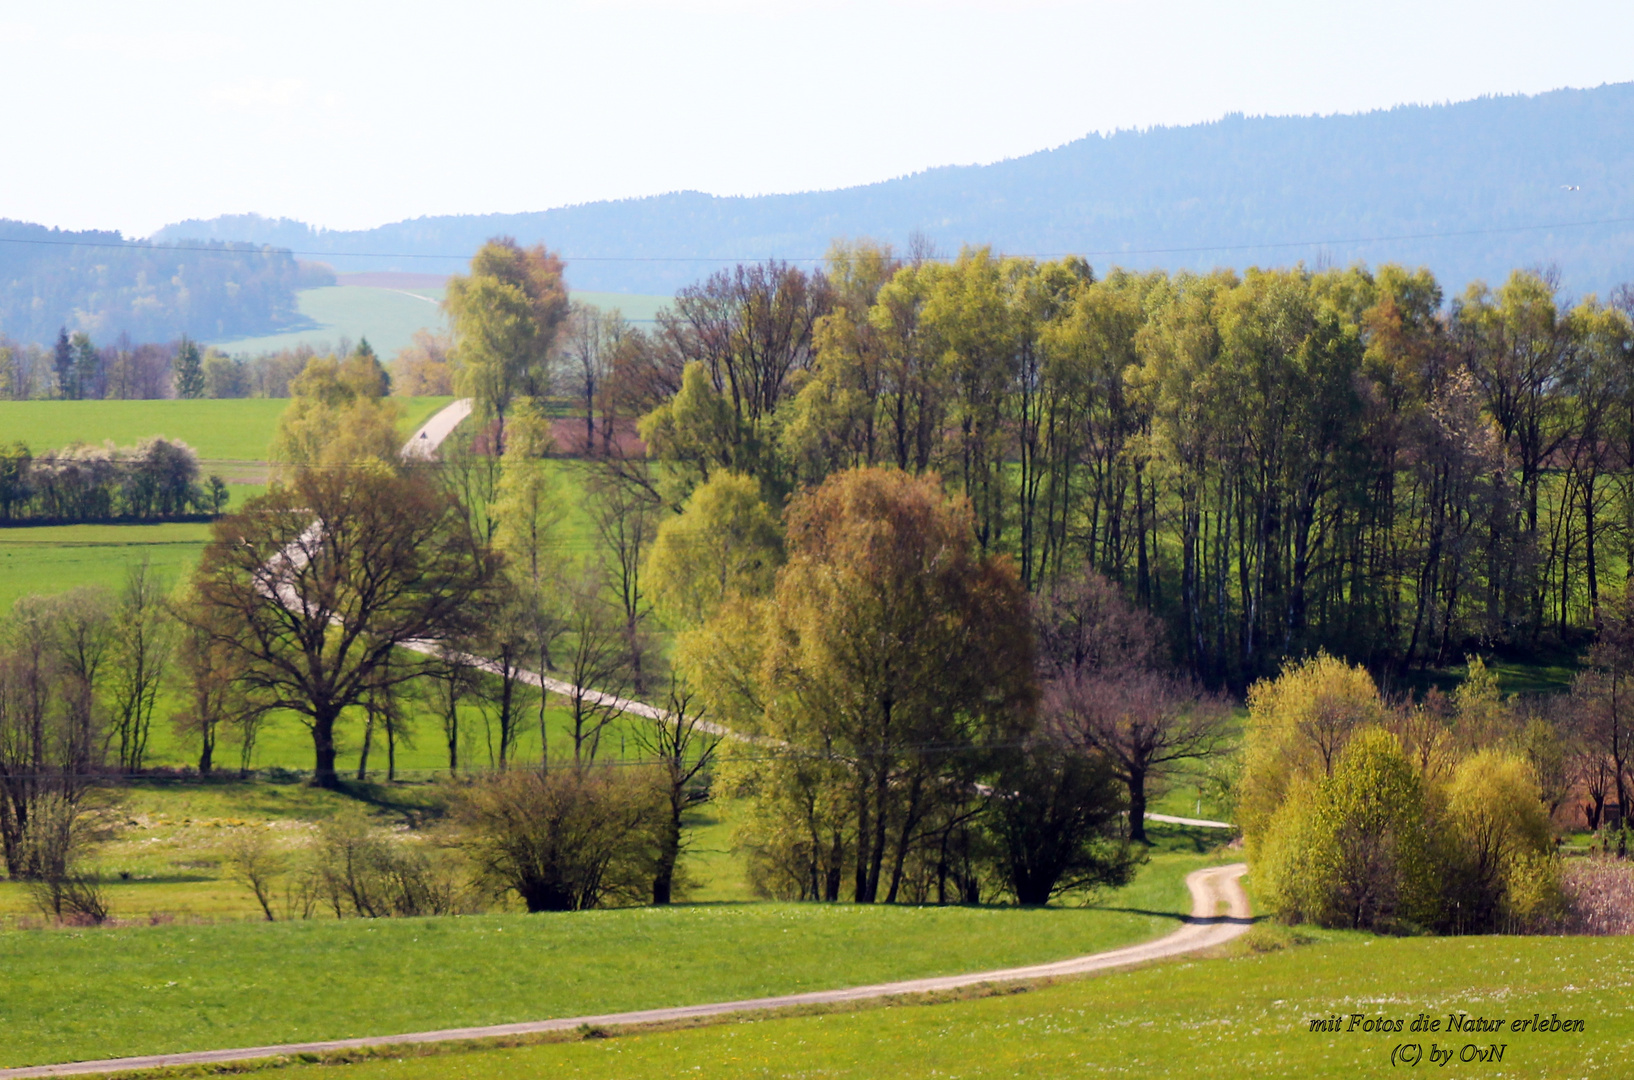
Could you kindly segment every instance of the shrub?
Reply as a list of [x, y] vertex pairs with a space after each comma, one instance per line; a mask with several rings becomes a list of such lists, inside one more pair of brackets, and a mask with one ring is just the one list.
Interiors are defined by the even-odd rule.
[[579, 910], [620, 903], [639, 903], [649, 895], [651, 883], [652, 826], [661, 813], [650, 777], [635, 769], [591, 767], [503, 773], [477, 782], [463, 793], [461, 812], [471, 854], [485, 882], [496, 890], [514, 892], [531, 912]]
[[1592, 858], [1567, 860], [1561, 875], [1563, 902], [1563, 929], [1574, 934], [1617, 935], [1634, 934], [1634, 864], [1619, 860]]
[[1472, 754], [1457, 766], [1447, 793], [1447, 826], [1441, 838], [1445, 891], [1441, 923], [1451, 932], [1485, 932], [1555, 921], [1560, 907], [1558, 872], [1552, 854], [1552, 828], [1529, 762], [1496, 749]]
[[83, 869], [82, 862], [98, 831], [94, 820], [77, 800], [57, 794], [39, 800], [33, 808], [33, 815], [23, 836], [24, 864], [33, 867], [34, 872], [29, 884], [31, 898], [42, 914], [62, 920], [102, 924], [111, 914], [99, 874]]
[[352, 916], [372, 918], [455, 914], [472, 908], [465, 876], [454, 860], [442, 852], [428, 852], [421, 846], [373, 825], [360, 813], [340, 814], [321, 825], [311, 847], [303, 878], [292, 895], [297, 899], [292, 906], [309, 915], [314, 900], [328, 907], [337, 918]]
[[987, 824], [998, 842], [998, 871], [1008, 889], [1022, 905], [1043, 905], [1060, 892], [1083, 887], [1127, 885], [1140, 860], [1123, 835], [1121, 816], [1126, 804], [1111, 766], [1101, 757], [1067, 751], [1041, 741], [1018, 753], [1001, 772], [987, 816]]
[[1300, 781], [1274, 817], [1264, 839], [1261, 871], [1267, 900], [1285, 920], [1361, 929], [1400, 930], [1422, 926], [1435, 919], [1436, 907], [1424, 795], [1418, 777], [1393, 734], [1371, 726], [1355, 733], [1334, 761], [1332, 775], [1315, 782]]
[[1258, 857], [1262, 840], [1295, 781], [1301, 777], [1314, 779], [1331, 775], [1338, 756], [1356, 729], [1384, 721], [1385, 710], [1372, 679], [1365, 669], [1322, 654], [1301, 662], [1290, 662], [1274, 680], [1262, 680], [1249, 690], [1249, 717], [1244, 767], [1239, 790], [1239, 821], [1251, 861]]

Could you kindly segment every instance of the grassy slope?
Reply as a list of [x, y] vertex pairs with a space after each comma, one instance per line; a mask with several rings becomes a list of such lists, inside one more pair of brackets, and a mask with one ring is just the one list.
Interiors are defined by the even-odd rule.
[[409, 344], [416, 329], [442, 330], [445, 322], [434, 295], [367, 286], [331, 286], [304, 290], [297, 293], [297, 309], [312, 325], [305, 329], [264, 336], [211, 342], [223, 351], [234, 354], [254, 354], [277, 351], [305, 344], [318, 348], [335, 347], [343, 336], [355, 342], [365, 336], [380, 357], [390, 360], [398, 350]]
[[[122, 446], [156, 434], [181, 440], [198, 450], [205, 472], [222, 471], [230, 477], [234, 505], [263, 490], [265, 459], [286, 401], [271, 399], [187, 401], [52, 401], [0, 402], [0, 429], [6, 440], [21, 440], [35, 450], [109, 439]], [[0, 611], [6, 611], [18, 597], [32, 593], [55, 593], [81, 585], [96, 584], [118, 587], [127, 566], [145, 557], [169, 577], [177, 577], [193, 565], [208, 537], [208, 525], [173, 524], [0, 528]], [[402, 399], [405, 436], [452, 399], [427, 397]]]
[[[1390, 1052], [1397, 1043], [1508, 1044], [1501, 1065], [1453, 1063], [1445, 1072], [1498, 1077], [1627, 1077], [1634, 1054], [1634, 1009], [1625, 988], [1634, 975], [1634, 951], [1618, 939], [1492, 938], [1394, 940], [1335, 934], [1318, 944], [1268, 954], [1173, 962], [974, 1001], [803, 1017], [502, 1050], [369, 1062], [340, 1068], [300, 1066], [270, 1074], [287, 1080], [371, 1080], [571, 1078], [869, 1078], [883, 1076], [1082, 1078], [1118, 1076], [1316, 1078], [1390, 1075]], [[1310, 1034], [1307, 1021], [1333, 1012], [1379, 1014], [1410, 1020], [1420, 1009], [1442, 1017], [1449, 1011], [1510, 1018], [1555, 1012], [1587, 1020], [1583, 1035]], [[1417, 1071], [1442, 1072], [1426, 1062]]]
[[7, 1018], [0, 1065], [361, 1035], [729, 999], [1049, 960], [1108, 948], [1167, 932], [1186, 903], [1181, 877], [1203, 859], [1170, 854], [1154, 862], [1137, 882], [1095, 909], [925, 908], [775, 904], [679, 906], [554, 915], [339, 921], [0, 932], [0, 1016]]
[[[342, 285], [303, 290], [297, 294], [297, 308], [312, 325], [307, 328], [273, 335], [212, 342], [222, 350], [234, 354], [271, 352], [306, 344], [319, 348], [335, 346], [343, 336], [355, 341], [366, 336], [379, 355], [388, 360], [411, 341], [416, 329], [443, 330], [446, 324], [439, 306], [442, 296], [442, 289], [402, 290], [369, 286]], [[609, 310], [616, 307], [632, 322], [649, 326], [657, 310], [672, 300], [666, 296], [602, 293], [573, 293], [573, 298]]]

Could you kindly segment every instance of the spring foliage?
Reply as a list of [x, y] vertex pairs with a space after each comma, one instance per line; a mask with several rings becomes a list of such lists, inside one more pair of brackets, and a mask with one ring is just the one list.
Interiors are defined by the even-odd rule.
[[1261, 898], [1285, 920], [1370, 929], [1481, 932], [1538, 925], [1557, 916], [1560, 900], [1549, 818], [1533, 764], [1492, 719], [1495, 693], [1479, 665], [1444, 729], [1421, 709], [1390, 710], [1364, 670], [1324, 656], [1288, 666], [1279, 678], [1259, 683], [1250, 694], [1250, 723], [1239, 809]]

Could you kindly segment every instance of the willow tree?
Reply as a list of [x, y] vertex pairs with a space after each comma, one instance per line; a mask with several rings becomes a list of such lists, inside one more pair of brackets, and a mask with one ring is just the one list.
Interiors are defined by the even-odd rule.
[[841, 472], [789, 506], [789, 561], [779, 575], [769, 614], [770, 638], [762, 670], [770, 733], [799, 751], [829, 755], [842, 765], [852, 818], [854, 894], [857, 902], [895, 901], [909, 854], [943, 801], [969, 798], [989, 747], [1010, 741], [1028, 725], [1032, 697], [1031, 638], [1025, 596], [1010, 560], [982, 558], [973, 550], [974, 526], [968, 501], [944, 496], [939, 478], [874, 468]]
[[513, 399], [522, 396], [543, 396], [548, 390], [550, 356], [557, 332], [570, 310], [561, 259], [540, 244], [524, 249], [508, 236], [489, 240], [473, 257], [469, 276], [453, 276], [448, 283], [444, 307], [451, 320], [455, 340], [456, 386], [460, 392], [475, 397], [478, 416], [503, 425]]

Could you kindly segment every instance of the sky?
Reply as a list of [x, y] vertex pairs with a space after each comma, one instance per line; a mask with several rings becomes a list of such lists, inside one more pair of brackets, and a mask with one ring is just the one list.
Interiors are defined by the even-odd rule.
[[991, 162], [1066, 143], [1089, 133], [1211, 120], [1226, 114], [1323, 114], [1634, 80], [1634, 5], [1625, 0], [1348, 2], [963, 0], [704, 0], [504, 3], [493, 0], [106, 2], [0, 2], [0, 142], [0, 216], [68, 228], [108, 228], [141, 237], [172, 221], [248, 211], [351, 230], [424, 215], [522, 211], [686, 189], [724, 195], [850, 187], [941, 165]]

